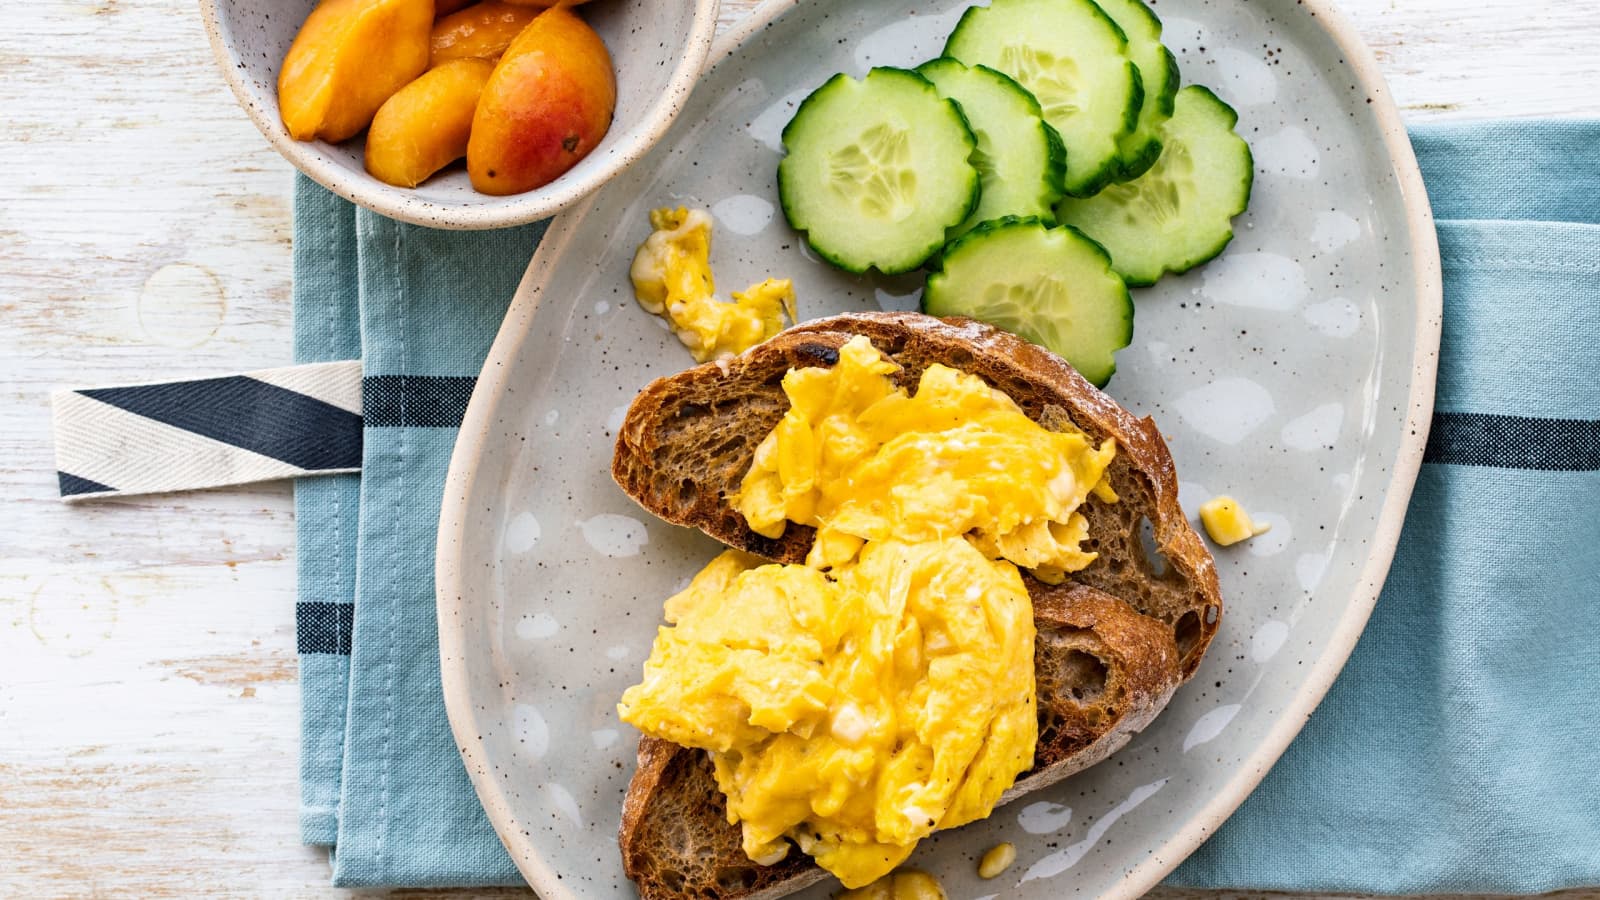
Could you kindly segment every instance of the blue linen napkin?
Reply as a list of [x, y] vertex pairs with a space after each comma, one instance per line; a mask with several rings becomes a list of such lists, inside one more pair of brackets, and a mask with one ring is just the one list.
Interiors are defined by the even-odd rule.
[[295, 298], [296, 361], [362, 357], [364, 422], [362, 474], [301, 480], [296, 487], [300, 598], [296, 627], [302, 664], [302, 830], [306, 843], [333, 844], [333, 882], [341, 886], [509, 884], [520, 879], [476, 799], [449, 731], [439, 680], [433, 570], [435, 535], [445, 473], [473, 383], [544, 225], [473, 234], [430, 231], [359, 210], [301, 177], [296, 189]]
[[[1237, 814], [1170, 880], [1185, 885], [1390, 893], [1434, 891], [1530, 892], [1600, 881], [1600, 590], [1600, 190], [1600, 122], [1522, 122], [1421, 126], [1412, 133], [1437, 216], [1446, 276], [1446, 316], [1434, 432], [1388, 586], [1348, 667], [1297, 741]], [[352, 886], [516, 883], [516, 873], [481, 812], [450, 738], [439, 691], [432, 583], [433, 538], [442, 482], [466, 394], [541, 229], [469, 233], [434, 232], [397, 224], [353, 208], [302, 179], [296, 199], [296, 353], [303, 363], [350, 355], [359, 332], [367, 377], [364, 475], [301, 481], [296, 493], [300, 538], [304, 836], [309, 844], [336, 842], [334, 882]]]
[[[295, 486], [298, 592], [296, 613], [302, 699], [300, 828], [304, 843], [332, 846], [337, 833], [340, 775], [342, 766], [355, 590], [355, 567], [360, 489], [359, 474], [300, 479]], [[356, 210], [301, 176], [296, 183], [294, 255], [294, 356], [297, 363], [328, 362], [361, 357], [356, 241]]]
[[1523, 121], [1418, 126], [1411, 134], [1436, 217], [1444, 274], [1445, 310], [1435, 416], [1428, 448], [1389, 579], [1360, 642], [1330, 693], [1262, 784], [1209, 842], [1172, 876], [1174, 884], [1351, 892], [1535, 892], [1600, 883], [1600, 121]]

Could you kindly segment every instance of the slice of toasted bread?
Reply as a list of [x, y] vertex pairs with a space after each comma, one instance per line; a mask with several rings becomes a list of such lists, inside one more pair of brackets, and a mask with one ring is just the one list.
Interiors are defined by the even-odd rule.
[[[1182, 680], [1171, 631], [1159, 622], [1136, 612], [1126, 603], [1089, 587], [1068, 583], [1054, 587], [1028, 579], [1036, 622], [1035, 667], [1040, 714], [1040, 733], [1033, 768], [1008, 789], [1001, 802], [1056, 781], [1104, 759], [1127, 742], [1156, 716]], [[619, 841], [626, 873], [646, 900], [682, 900], [686, 898], [759, 900], [781, 896], [825, 878], [827, 873], [796, 849], [774, 866], [759, 866], [743, 854], [740, 826], [727, 822], [725, 801], [714, 780], [707, 754], [646, 736], [639, 742], [638, 767], [626, 796]]]
[[[1107, 474], [1120, 501], [1109, 504], [1091, 496], [1082, 509], [1091, 526], [1085, 548], [1099, 552], [1095, 562], [1055, 588], [1028, 578], [1038, 632], [1035, 656], [1040, 732], [1034, 767], [1017, 781], [1004, 800], [1043, 786], [1105, 758], [1150, 722], [1182, 681], [1192, 675], [1217, 628], [1222, 603], [1213, 561], [1178, 505], [1176, 477], [1170, 455], [1152, 420], [1134, 418], [1051, 353], [981, 323], [909, 313], [858, 313], [798, 325], [733, 360], [704, 365], [653, 382], [636, 398], [620, 430], [613, 462], [614, 479], [639, 504], [669, 522], [696, 527], [727, 544], [778, 562], [801, 562], [810, 548], [813, 530], [792, 523], [776, 541], [755, 534], [724, 498], [739, 487], [757, 446], [789, 408], [780, 382], [790, 368], [833, 365], [848, 338], [862, 334], [901, 368], [895, 381], [911, 391], [928, 365], [940, 363], [978, 375], [1013, 398], [1028, 415], [1048, 428], [1070, 423], [1097, 440], [1115, 438], [1119, 451]], [[647, 900], [761, 900], [798, 890], [826, 874], [796, 850], [776, 866], [760, 867], [744, 857], [738, 825], [729, 824], [705, 754], [646, 737], [640, 744], [638, 770], [629, 786], [619, 838], [626, 871]]]

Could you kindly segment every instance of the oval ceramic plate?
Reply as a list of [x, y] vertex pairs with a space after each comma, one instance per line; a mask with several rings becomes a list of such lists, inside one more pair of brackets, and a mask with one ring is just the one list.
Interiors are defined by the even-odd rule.
[[[1237, 108], [1258, 169], [1253, 201], [1223, 257], [1137, 294], [1136, 330], [1108, 392], [1137, 413], [1153, 415], [1169, 437], [1186, 509], [1227, 491], [1273, 527], [1267, 535], [1217, 553], [1226, 603], [1222, 627], [1199, 672], [1150, 728], [1108, 762], [998, 810], [986, 821], [926, 840], [912, 862], [942, 876], [952, 896], [1134, 896], [1151, 886], [1215, 830], [1267, 771], [1332, 682], [1364, 624], [1389, 565], [1420, 458], [1431, 405], [1441, 306], [1437, 254], [1427, 202], [1406, 136], [1373, 62], [1349, 26], [1320, 0], [1163, 0], [1159, 8], [1186, 82], [1204, 83]], [[615, 837], [637, 735], [615, 716], [617, 696], [638, 677], [666, 598], [717, 551], [709, 538], [653, 520], [615, 487], [607, 469], [615, 430], [636, 390], [692, 362], [676, 340], [632, 302], [627, 269], [652, 207], [683, 204], [710, 208], [717, 222], [712, 261], [724, 293], [771, 275], [794, 278], [803, 319], [849, 310], [914, 307], [919, 279], [844, 276], [810, 256], [775, 206], [779, 135], [799, 101], [834, 72], [916, 64], [936, 54], [967, 3], [945, 0], [766, 4], [712, 53], [714, 62], [675, 127], [644, 161], [557, 222], [534, 260], [480, 379], [452, 463], [439, 536], [439, 609], [445, 695], [459, 747], [489, 815], [526, 879], [547, 899], [627, 895]], [[972, 859], [999, 839], [1015, 841], [1019, 860], [1001, 882], [977, 882]]]

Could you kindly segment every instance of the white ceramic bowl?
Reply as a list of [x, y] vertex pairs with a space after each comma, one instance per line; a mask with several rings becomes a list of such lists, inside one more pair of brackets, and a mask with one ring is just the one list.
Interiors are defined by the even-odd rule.
[[666, 131], [689, 96], [704, 63], [715, 32], [718, 0], [597, 0], [579, 7], [579, 13], [602, 36], [613, 58], [619, 87], [614, 123], [599, 146], [572, 169], [545, 187], [517, 195], [497, 197], [476, 193], [459, 164], [412, 190], [385, 184], [363, 171], [363, 137], [337, 144], [293, 141], [281, 121], [275, 88], [279, 66], [300, 26], [317, 0], [200, 0], [200, 7], [216, 60], [240, 104], [275, 148], [300, 171], [341, 196], [378, 213], [407, 222], [445, 229], [483, 229], [510, 226], [550, 216], [590, 193], [645, 154]]

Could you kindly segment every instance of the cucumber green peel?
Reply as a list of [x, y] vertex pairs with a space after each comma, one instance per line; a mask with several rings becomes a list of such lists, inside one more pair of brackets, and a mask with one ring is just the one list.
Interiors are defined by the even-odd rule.
[[841, 72], [806, 98], [782, 133], [787, 154], [779, 166], [779, 200], [790, 226], [805, 232], [807, 241], [820, 256], [846, 271], [859, 273], [874, 267], [889, 275], [918, 268], [945, 243], [946, 230], [966, 219], [979, 202], [981, 182], [969, 159], [977, 143], [958, 105], [943, 97], [923, 76], [905, 69], [873, 68], [859, 83]]
[[1066, 153], [1058, 133], [1043, 118], [1037, 99], [1008, 76], [984, 65], [969, 67], [954, 59], [939, 58], [919, 65], [917, 72], [930, 80], [942, 95], [957, 102], [975, 135], [977, 146], [969, 160], [979, 171], [982, 187], [979, 205], [963, 222], [949, 230], [947, 239], [954, 239], [981, 222], [1008, 215], [1037, 217], [1053, 221], [1055, 203], [1063, 197]]
[[1139, 70], [1129, 57], [1128, 40], [1119, 27], [1091, 0], [994, 0], [990, 6], [969, 8], [949, 37], [943, 53], [970, 65], [984, 64], [1009, 75], [1035, 95], [1045, 118], [1060, 134], [1067, 151], [1066, 192], [1072, 196], [1091, 196], [1121, 172], [1119, 141], [1134, 130], [1144, 98]]
[[1133, 307], [1127, 287], [1111, 266], [1111, 259], [1098, 244], [1071, 226], [1050, 227], [1038, 219], [1009, 217], [985, 222], [952, 243], [937, 261], [937, 270], [929, 275], [922, 299], [923, 311], [935, 316], [961, 315], [983, 321], [1038, 344], [1064, 358], [1096, 386], [1103, 386], [1115, 372], [1114, 352], [1132, 342]]
[[1126, 35], [1130, 57], [1139, 70], [1144, 94], [1133, 131], [1118, 139], [1119, 157], [1117, 181], [1127, 181], [1138, 177], [1155, 163], [1162, 150], [1160, 128], [1171, 115], [1180, 80], [1176, 59], [1161, 42], [1162, 26], [1160, 19], [1140, 0], [1095, 0], [1101, 8]]
[[1233, 131], [1238, 118], [1234, 110], [1203, 86], [1191, 85], [1178, 92], [1173, 116], [1163, 129], [1164, 150], [1155, 164], [1142, 177], [1124, 184], [1112, 185], [1093, 198], [1063, 200], [1057, 209], [1058, 221], [1078, 227], [1106, 247], [1118, 272], [1133, 286], [1153, 285], [1165, 272], [1182, 273], [1219, 255], [1233, 237], [1232, 219], [1247, 208], [1253, 182], [1253, 160], [1247, 143]]

